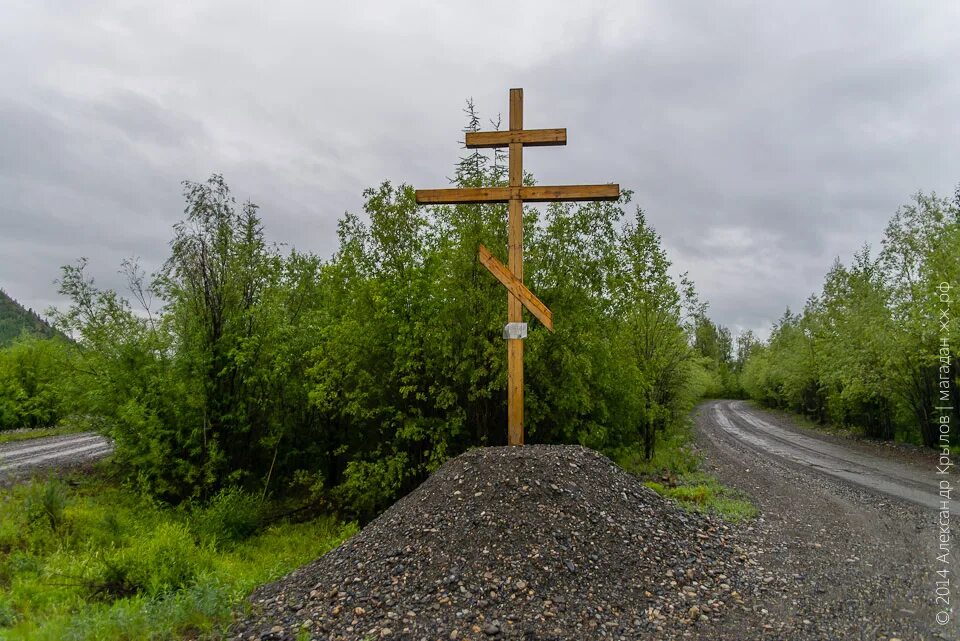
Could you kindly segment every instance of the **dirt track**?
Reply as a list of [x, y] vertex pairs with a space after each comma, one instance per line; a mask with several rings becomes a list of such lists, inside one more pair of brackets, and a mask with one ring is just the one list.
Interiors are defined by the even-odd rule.
[[109, 455], [113, 450], [113, 445], [108, 439], [98, 434], [86, 432], [64, 436], [41, 438], [14, 442], [0, 445], [0, 483], [29, 475], [38, 470], [69, 467], [90, 462]]
[[[764, 639], [959, 639], [960, 630], [955, 617], [946, 625], [937, 624], [934, 594], [937, 546], [936, 477], [933, 459], [918, 455], [910, 461], [896, 460], [881, 446], [823, 435], [800, 427], [780, 415], [758, 410], [741, 401], [712, 401], [702, 405], [696, 415], [698, 443], [706, 456], [707, 466], [725, 482], [752, 496], [763, 513], [755, 528], [760, 545], [766, 550], [760, 560], [776, 589], [776, 597], [756, 606], [768, 611]], [[953, 600], [960, 596], [955, 581], [951, 581]]]
[[[776, 416], [756, 410], [741, 400], [710, 404], [708, 420], [744, 445], [803, 469], [808, 469], [860, 488], [907, 501], [935, 511], [940, 504], [933, 464], [924, 469], [914, 464], [891, 459], [839, 439], [828, 440], [822, 435], [801, 431], [795, 426], [791, 427]], [[952, 510], [960, 515], [956, 501]]]

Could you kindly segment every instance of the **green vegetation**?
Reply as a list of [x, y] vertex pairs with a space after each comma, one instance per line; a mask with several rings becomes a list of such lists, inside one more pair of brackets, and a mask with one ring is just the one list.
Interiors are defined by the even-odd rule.
[[47, 427], [57, 424], [67, 413], [68, 388], [65, 384], [65, 374], [69, 367], [69, 348], [62, 338], [40, 338], [24, 336], [5, 349], [0, 349], [0, 430]]
[[888, 224], [880, 253], [875, 256], [867, 246], [857, 253], [849, 267], [836, 261], [827, 275], [821, 292], [809, 298], [801, 314], [785, 313], [774, 328], [768, 344], [751, 347], [742, 375], [742, 385], [751, 397], [764, 404], [801, 413], [820, 423], [830, 423], [876, 438], [901, 440], [933, 447], [960, 443], [960, 434], [953, 430], [951, 444], [939, 443], [938, 406], [951, 407], [950, 423], [960, 423], [960, 371], [956, 351], [960, 341], [960, 324], [956, 323], [960, 262], [955, 249], [960, 246], [960, 190], [952, 201], [932, 195], [918, 194], [912, 203], [901, 208]]
[[649, 459], [645, 459], [632, 450], [621, 451], [616, 458], [616, 462], [629, 471], [645, 479], [645, 484], [658, 493], [675, 501], [686, 509], [717, 514], [730, 521], [737, 521], [753, 518], [758, 514], [757, 508], [741, 493], [720, 484], [716, 478], [700, 469], [701, 457], [692, 445], [690, 423], [686, 422], [674, 426], [665, 433], [655, 454]]
[[0, 347], [7, 346], [23, 336], [45, 337], [49, 338], [55, 335], [53, 328], [37, 314], [33, 310], [27, 309], [22, 306], [5, 292], [0, 289]]
[[169, 639], [220, 631], [253, 587], [270, 581], [330, 550], [355, 531], [355, 525], [343, 525], [326, 516], [302, 523], [280, 521], [264, 526], [259, 500], [233, 490], [219, 495], [206, 506], [186, 504], [174, 509], [152, 502], [101, 474], [93, 477], [75, 477], [66, 482], [49, 480], [16, 487], [0, 495], [0, 626], [7, 628], [0, 637], [58, 641], [72, 639]]
[[[23, 337], [0, 352], [0, 429], [64, 425], [103, 432], [115, 440], [110, 480], [80, 481], [76, 488], [54, 482], [18, 488], [5, 495], [0, 525], [0, 624], [24, 639], [138, 639], [210, 632], [252, 587], [318, 555], [352, 531], [331, 517], [297, 525], [263, 518], [265, 513], [327, 514], [365, 522], [417, 485], [446, 459], [474, 446], [503, 444], [507, 377], [502, 338], [506, 293], [476, 260], [480, 242], [502, 257], [506, 254], [506, 206], [418, 207], [411, 187], [385, 182], [365, 192], [364, 212], [346, 214], [338, 225], [339, 249], [327, 260], [267, 243], [257, 206], [236, 203], [222, 177], [215, 175], [204, 183], [185, 183], [186, 218], [174, 228], [169, 259], [150, 277], [133, 260], [123, 263], [129, 295], [96, 286], [85, 260], [63, 267], [58, 286], [70, 305], [52, 313], [59, 338]], [[537, 443], [579, 443], [628, 461], [636, 468], [666, 465], [681, 480], [665, 489], [686, 504], [735, 516], [741, 506], [686, 459], [684, 425], [690, 410], [704, 393], [724, 393], [737, 379], [729, 331], [712, 324], [687, 277], [673, 278], [659, 239], [639, 208], [628, 212], [629, 192], [616, 203], [558, 204], [525, 212], [525, 279], [556, 315], [555, 334], [532, 322], [526, 344], [526, 440]], [[471, 153], [456, 165], [455, 181], [459, 186], [501, 185], [506, 177], [501, 156]], [[470, 104], [468, 129], [477, 130], [480, 121]]]
[[78, 432], [82, 430], [82, 426], [75, 424], [66, 424], [50, 428], [36, 428], [13, 431], [0, 432], [0, 444], [46, 437], [67, 435]]
[[701, 356], [701, 364], [707, 376], [707, 386], [703, 395], [709, 398], [744, 398], [746, 394], [741, 383], [741, 376], [747, 356], [758, 341], [750, 329], [741, 333], [734, 339], [729, 328], [717, 325], [708, 318], [703, 310], [696, 315], [694, 330], [694, 348]]
[[739, 493], [719, 483], [716, 478], [704, 473], [683, 478], [680, 485], [670, 486], [654, 481], [647, 481], [646, 485], [663, 496], [674, 500], [687, 509], [716, 513], [730, 521], [739, 521], [756, 517], [758, 513], [757, 507]]
[[[411, 187], [386, 184], [366, 191], [363, 215], [347, 214], [339, 223], [339, 250], [328, 260], [267, 244], [256, 205], [237, 205], [222, 177], [214, 176], [206, 182], [186, 184], [186, 219], [175, 227], [170, 256], [163, 268], [149, 279], [135, 263], [124, 263], [131, 298], [96, 287], [83, 262], [63, 268], [59, 289], [72, 303], [54, 316], [57, 327], [77, 341], [70, 345], [70, 376], [62, 384], [72, 412], [115, 438], [117, 465], [141, 492], [165, 501], [204, 500], [231, 486], [264, 497], [298, 492], [351, 518], [368, 519], [418, 484], [444, 460], [472, 446], [502, 444], [505, 411], [504, 290], [475, 259], [481, 241], [502, 257], [506, 252], [506, 206], [417, 207]], [[582, 444], [603, 451], [637, 448], [647, 458], [654, 455], [658, 438], [684, 417], [718, 375], [692, 339], [707, 317], [690, 281], [673, 281], [659, 238], [639, 209], [628, 215], [629, 192], [618, 203], [558, 204], [525, 212], [526, 280], [555, 313], [558, 331], [550, 334], [533, 321], [526, 344], [526, 429], [529, 442]], [[505, 179], [502, 158], [473, 153], [456, 165], [456, 183], [462, 186], [501, 184]], [[147, 305], [151, 297], [164, 302], [159, 310]], [[479, 123], [471, 109], [470, 128]]]

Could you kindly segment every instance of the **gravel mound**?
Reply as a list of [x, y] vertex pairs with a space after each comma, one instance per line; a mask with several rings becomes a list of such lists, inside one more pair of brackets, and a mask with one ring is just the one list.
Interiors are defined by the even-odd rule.
[[244, 640], [463, 639], [647, 639], [682, 638], [705, 632], [731, 610], [743, 610], [741, 595], [752, 592], [752, 562], [731, 527], [718, 519], [682, 511], [597, 452], [576, 446], [541, 446], [478, 448], [449, 461], [419, 487], [338, 548], [272, 584], [260, 587], [251, 597], [251, 615], [232, 629], [232, 639]]

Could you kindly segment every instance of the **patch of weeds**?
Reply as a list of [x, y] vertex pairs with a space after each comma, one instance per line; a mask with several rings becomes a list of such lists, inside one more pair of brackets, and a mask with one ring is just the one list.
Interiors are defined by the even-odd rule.
[[677, 485], [667, 485], [653, 481], [646, 481], [645, 485], [665, 497], [673, 500], [685, 508], [694, 511], [708, 512], [717, 514], [729, 521], [739, 521], [756, 517], [759, 512], [753, 504], [737, 491], [721, 485], [713, 476], [697, 473], [682, 478]]
[[356, 532], [356, 524], [343, 524], [328, 516], [301, 523], [278, 522], [263, 524], [258, 500], [229, 490], [206, 505], [189, 509], [173, 508], [141, 499], [136, 492], [106, 477], [78, 475], [64, 483], [15, 486], [0, 496], [0, 639], [42, 641], [126, 641], [138, 639], [221, 638], [233, 612], [241, 609], [250, 590], [322, 555]]
[[614, 459], [621, 467], [645, 480], [645, 484], [659, 494], [673, 500], [687, 510], [715, 513], [728, 520], [735, 521], [753, 518], [759, 513], [756, 507], [742, 494], [721, 484], [714, 476], [699, 471], [701, 456], [692, 445], [692, 425], [688, 422], [669, 429], [659, 435], [653, 455], [647, 460], [638, 448], [624, 449], [615, 453]]
[[96, 639], [141, 639], [186, 637], [191, 638], [206, 638], [230, 617], [233, 598], [228, 586], [207, 574], [180, 591], [159, 597], [138, 596], [117, 600], [101, 607], [84, 609], [75, 616], [51, 621], [39, 629], [36, 638], [43, 641], [58, 639], [69, 641], [84, 641]]
[[135, 538], [130, 545], [109, 550], [101, 558], [100, 566], [94, 577], [86, 581], [91, 596], [108, 600], [138, 594], [155, 596], [178, 590], [192, 584], [199, 574], [210, 569], [209, 557], [197, 546], [193, 537], [185, 525], [173, 522], [160, 523], [148, 536]]
[[68, 494], [67, 487], [60, 481], [51, 479], [43, 482], [35, 482], [30, 485], [25, 506], [28, 520], [30, 524], [36, 524], [42, 522], [47, 524], [54, 533], [59, 532], [64, 524], [64, 518], [68, 500]]

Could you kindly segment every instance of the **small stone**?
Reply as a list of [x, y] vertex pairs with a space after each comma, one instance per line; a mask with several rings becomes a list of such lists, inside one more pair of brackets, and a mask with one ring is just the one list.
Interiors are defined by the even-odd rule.
[[527, 582], [523, 580], [518, 580], [515, 584], [516, 589], [519, 591], [523, 591], [527, 589]]
[[495, 621], [487, 624], [483, 629], [484, 633], [489, 636], [495, 636], [500, 634], [501, 630], [499, 624]]

